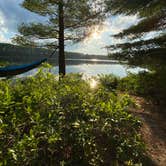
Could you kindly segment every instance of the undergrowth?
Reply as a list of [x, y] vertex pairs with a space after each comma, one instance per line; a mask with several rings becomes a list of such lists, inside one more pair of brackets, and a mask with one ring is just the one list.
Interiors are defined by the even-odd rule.
[[[99, 86], [94, 89], [91, 89], [89, 82], [82, 79], [82, 76], [78, 74], [72, 75], [74, 74], [68, 75], [64, 78], [58, 81], [57, 77], [49, 73], [40, 71], [35, 77], [31, 77], [24, 79], [14, 80], [16, 81], [4, 80], [0, 80], [0, 165], [46, 165], [50, 166], [59, 165], [79, 166], [94, 165], [132, 165], [141, 163], [144, 152], [144, 145], [138, 133], [141, 125], [140, 121], [129, 113], [128, 109], [133, 103], [129, 96], [125, 94], [121, 95], [110, 91], [103, 86]], [[118, 85], [116, 82], [112, 88]]]

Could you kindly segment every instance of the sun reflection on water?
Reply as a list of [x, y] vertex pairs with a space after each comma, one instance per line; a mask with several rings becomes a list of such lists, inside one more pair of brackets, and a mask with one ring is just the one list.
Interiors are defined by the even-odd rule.
[[98, 82], [94, 79], [92, 79], [94, 78], [90, 79], [90, 87], [93, 89], [97, 87]]

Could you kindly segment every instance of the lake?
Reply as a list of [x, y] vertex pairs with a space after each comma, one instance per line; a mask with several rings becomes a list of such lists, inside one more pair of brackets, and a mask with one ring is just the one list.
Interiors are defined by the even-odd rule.
[[[69, 73], [81, 73], [85, 76], [87, 77], [96, 76], [99, 74], [113, 74], [120, 77], [124, 77], [126, 76], [128, 72], [135, 73], [137, 73], [146, 69], [141, 68], [137, 67], [138, 68], [132, 68], [128, 66], [126, 62], [120, 63], [117, 61], [112, 60], [108, 60], [86, 59], [67, 59], [66, 62], [66, 72]], [[34, 69], [30, 71], [20, 75], [16, 76], [17, 78], [30, 76], [35, 75], [38, 70], [39, 69]], [[53, 64], [52, 63], [53, 67], [51, 70], [52, 73], [58, 74], [58, 68], [57, 64]]]

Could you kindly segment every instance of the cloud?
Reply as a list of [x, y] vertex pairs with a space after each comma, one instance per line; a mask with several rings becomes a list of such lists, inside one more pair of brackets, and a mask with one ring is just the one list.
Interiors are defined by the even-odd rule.
[[165, 32], [166, 32], [166, 31], [165, 31], [159, 30], [161, 31], [152, 31], [144, 34], [141, 39], [146, 40], [150, 40], [148, 39], [154, 38]]
[[116, 34], [122, 31], [123, 30], [128, 28], [133, 25], [136, 25], [140, 20], [137, 15], [132, 15], [128, 16], [124, 15], [115, 15], [117, 16], [113, 16], [108, 19], [108, 26], [109, 26], [112, 33], [112, 34]]
[[3, 13], [0, 11], [0, 32], [5, 33], [8, 31], [7, 27], [5, 27], [5, 23], [4, 19], [5, 21]]
[[8, 38], [5, 40], [10, 40], [10, 37], [15, 34], [18, 33], [17, 29], [20, 24], [24, 22], [25, 23], [36, 21], [42, 21], [43, 19], [43, 17], [39, 17], [38, 15], [28, 11], [28, 10], [23, 9], [20, 4], [24, 1], [22, 0], [7, 0], [3, 1], [1, 0], [0, 3], [0, 33], [2, 37], [0, 38], [0, 42], [2, 42], [2, 38]]
[[5, 23], [4, 18], [4, 16], [2, 12], [0, 10], [0, 42], [5, 42], [5, 43], [10, 41], [5, 37], [5, 34], [9, 33], [8, 32], [8, 28], [6, 27], [4, 21]]

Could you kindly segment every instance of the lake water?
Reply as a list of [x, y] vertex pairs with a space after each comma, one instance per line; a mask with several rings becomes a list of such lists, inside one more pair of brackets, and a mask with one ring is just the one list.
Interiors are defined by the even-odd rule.
[[[146, 69], [138, 68], [129, 68], [129, 66], [125, 63], [120, 64], [118, 61], [106, 60], [107, 61], [103, 60], [71, 60], [71, 59], [66, 61], [66, 72], [69, 73], [81, 73], [85, 76], [89, 77], [93, 76], [97, 76], [99, 74], [113, 74], [120, 77], [124, 77], [126, 76], [128, 72], [135, 73], [137, 73]], [[18, 76], [16, 77], [25, 77], [35, 75], [38, 70], [39, 69], [34, 69], [30, 71], [25, 73]], [[52, 73], [58, 74], [58, 67], [56, 66], [54, 66], [51, 70]]]

